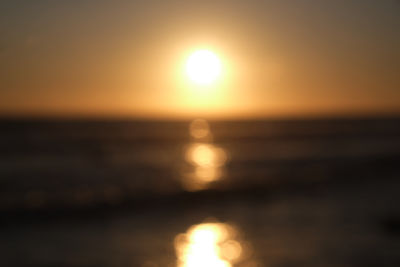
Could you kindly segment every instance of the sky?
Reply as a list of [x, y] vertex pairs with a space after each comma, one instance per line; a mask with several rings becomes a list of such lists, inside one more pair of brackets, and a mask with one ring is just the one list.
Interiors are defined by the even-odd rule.
[[[0, 1], [0, 115], [45, 116], [96, 116], [169, 118], [192, 117], [247, 117], [310, 116], [400, 113], [400, 2], [395, 0], [335, 0], [226, 1], [115, 1], [7, 0]], [[188, 81], [184, 71], [185, 62], [191, 53], [199, 49], [209, 49], [219, 56], [223, 67], [220, 79], [210, 88], [199, 88]]]

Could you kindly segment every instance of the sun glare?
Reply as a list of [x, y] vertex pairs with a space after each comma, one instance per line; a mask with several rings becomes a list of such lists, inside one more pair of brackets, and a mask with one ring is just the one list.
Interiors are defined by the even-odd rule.
[[221, 62], [216, 54], [208, 50], [199, 50], [191, 54], [187, 61], [186, 67], [186, 71], [189, 78], [195, 83], [201, 85], [208, 85], [212, 83], [220, 76], [221, 72]]

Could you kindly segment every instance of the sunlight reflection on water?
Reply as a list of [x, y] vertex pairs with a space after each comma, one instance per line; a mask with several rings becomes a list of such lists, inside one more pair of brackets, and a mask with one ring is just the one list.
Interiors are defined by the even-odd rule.
[[190, 134], [193, 140], [187, 147], [184, 153], [185, 161], [191, 166], [190, 171], [183, 173], [183, 178], [182, 183], [185, 189], [189, 191], [195, 191], [205, 189], [211, 184], [209, 183], [219, 180], [222, 176], [223, 168], [227, 161], [227, 152], [223, 149], [213, 144], [212, 143], [212, 134], [209, 125], [206, 120], [198, 119], [191, 122], [189, 129]]
[[190, 134], [193, 138], [197, 139], [201, 139], [209, 137], [211, 134], [210, 128], [208, 123], [206, 120], [202, 119], [196, 119], [191, 122], [189, 128]]
[[246, 254], [239, 237], [237, 229], [231, 225], [223, 223], [201, 223], [203, 224], [194, 225], [188, 229], [186, 233], [180, 234], [175, 237], [174, 244], [178, 260], [177, 267], [202, 267], [206, 266], [211, 267], [232, 267], [236, 263], [242, 260]]

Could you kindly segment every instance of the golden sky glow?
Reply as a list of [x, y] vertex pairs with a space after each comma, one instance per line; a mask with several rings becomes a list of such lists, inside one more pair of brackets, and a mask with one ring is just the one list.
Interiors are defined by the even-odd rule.
[[399, 4], [395, 1], [349, 1], [339, 2], [305, 0], [294, 3], [285, 1], [250, 1], [186, 2], [183, 6], [180, 1], [138, 1], [113, 3], [101, 0], [89, 4], [78, 1], [55, 1], [35, 3], [26, 1], [3, 1], [0, 5], [0, 40], [2, 44], [0, 51], [0, 116], [8, 114], [66, 116], [110, 116], [168, 118], [219, 117], [256, 117], [367, 113], [394, 112], [400, 109], [399, 49], [400, 39], [397, 30], [400, 26], [398, 14]]

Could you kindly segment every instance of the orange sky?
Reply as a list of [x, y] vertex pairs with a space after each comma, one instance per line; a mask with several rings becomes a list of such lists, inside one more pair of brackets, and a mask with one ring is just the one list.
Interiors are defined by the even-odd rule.
[[[400, 52], [400, 19], [398, 15], [400, 4], [395, 1], [318, 1], [314, 0], [284, 1], [227, 1], [216, 1], [80, 1], [3, 1], [0, 5], [0, 115], [167, 117], [253, 117], [391, 113], [400, 111]], [[184, 72], [185, 61], [192, 51], [203, 48], [210, 49], [219, 55], [224, 67], [220, 81], [209, 90], [203, 91], [188, 82]]]

